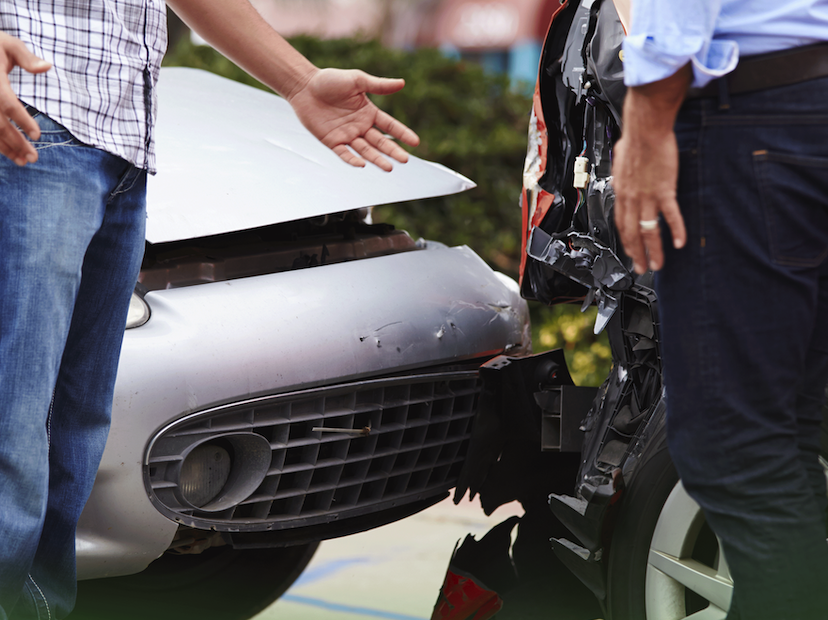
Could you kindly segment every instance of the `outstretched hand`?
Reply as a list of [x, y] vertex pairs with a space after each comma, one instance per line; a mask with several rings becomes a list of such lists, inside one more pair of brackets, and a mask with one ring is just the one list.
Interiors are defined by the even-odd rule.
[[404, 87], [404, 80], [375, 77], [359, 70], [316, 69], [303, 85], [288, 95], [288, 99], [304, 126], [316, 137], [346, 162], [354, 166], [364, 167], [366, 160], [389, 172], [393, 166], [386, 156], [404, 164], [408, 159], [408, 153], [393, 140], [394, 138], [413, 147], [420, 143], [416, 133], [399, 121], [376, 107], [367, 97], [367, 93], [384, 95], [396, 92]]
[[34, 141], [40, 137], [40, 128], [23, 106], [11, 88], [8, 77], [13, 68], [18, 66], [31, 73], [44, 73], [52, 65], [32, 54], [20, 40], [5, 33], [0, 33], [0, 153], [21, 166], [37, 161], [37, 151], [12, 121]]

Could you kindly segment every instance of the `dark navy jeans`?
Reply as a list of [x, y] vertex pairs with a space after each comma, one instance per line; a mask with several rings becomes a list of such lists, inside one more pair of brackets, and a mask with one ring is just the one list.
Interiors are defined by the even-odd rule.
[[729, 108], [719, 109], [726, 100], [702, 99], [685, 102], [675, 127], [680, 150], [679, 202], [688, 228], [688, 243], [684, 249], [667, 251], [665, 267], [656, 280], [662, 316], [670, 451], [688, 493], [700, 504], [723, 546], [735, 585], [729, 620], [825, 620], [828, 616], [828, 545], [826, 541], [826, 479], [819, 461], [819, 434], [828, 368], [828, 78], [797, 85], [730, 97]]
[[40, 160], [22, 169], [0, 156], [0, 619], [53, 619], [65, 617], [74, 603], [76, 587], [75, 526], [91, 489], [107, 437], [115, 377], [130, 295], [136, 281], [144, 244], [146, 174], [122, 159], [76, 141], [64, 128], [38, 113], [42, 136], [35, 144]]

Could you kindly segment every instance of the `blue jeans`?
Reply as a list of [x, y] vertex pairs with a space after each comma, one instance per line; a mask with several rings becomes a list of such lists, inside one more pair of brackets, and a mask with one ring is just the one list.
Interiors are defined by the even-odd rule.
[[32, 110], [43, 134], [36, 144], [40, 160], [22, 169], [0, 156], [0, 619], [65, 618], [74, 604], [76, 588], [75, 526], [90, 492], [107, 437], [116, 371], [129, 301], [139, 271], [144, 242], [146, 173], [119, 158], [78, 142], [61, 126]]
[[828, 546], [826, 542], [826, 482], [819, 460], [819, 430], [828, 369], [828, 78], [802, 84], [731, 97], [729, 109], [720, 109], [716, 99], [691, 100], [684, 104], [675, 127], [680, 149], [679, 203], [690, 234], [685, 249], [667, 251], [665, 268], [656, 277], [663, 327], [665, 375], [668, 398], [668, 435], [670, 452], [688, 493], [697, 500], [722, 543], [735, 585], [729, 620], [823, 620], [828, 617]]

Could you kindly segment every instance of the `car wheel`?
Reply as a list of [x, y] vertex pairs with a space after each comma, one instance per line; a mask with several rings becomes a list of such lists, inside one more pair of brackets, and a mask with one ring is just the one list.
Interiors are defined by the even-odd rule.
[[[642, 455], [638, 473], [621, 505], [609, 555], [608, 566], [607, 610], [610, 618], [616, 620], [725, 620], [730, 603], [733, 586], [728, 567], [717, 540], [697, 503], [689, 497], [680, 482], [667, 450], [664, 430], [650, 442]], [[828, 443], [828, 420], [827, 416], [822, 431], [824, 453]], [[828, 460], [819, 458], [828, 476]]]
[[727, 566], [715, 536], [706, 523], [700, 508], [684, 491], [668, 453], [665, 435], [661, 433], [653, 438], [642, 456], [638, 472], [621, 505], [609, 555], [608, 566], [607, 611], [613, 620], [724, 620], [730, 602], [732, 583]]
[[236, 550], [229, 547], [214, 547], [200, 554], [176, 555], [168, 553], [154, 562], [144, 571], [135, 575], [79, 582], [77, 605], [68, 620], [147, 620], [178, 620], [189, 617], [205, 620], [247, 620], [263, 610], [280, 597], [301, 574], [316, 550], [318, 542], [306, 545], [273, 549]]

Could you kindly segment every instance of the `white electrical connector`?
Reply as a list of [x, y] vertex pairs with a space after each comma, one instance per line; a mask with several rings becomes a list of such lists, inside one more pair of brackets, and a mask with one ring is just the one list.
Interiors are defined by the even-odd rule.
[[573, 186], [578, 189], [583, 189], [587, 187], [590, 179], [590, 175], [588, 171], [589, 161], [586, 157], [578, 156], [575, 161]]

